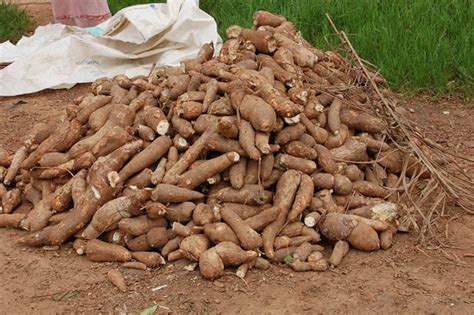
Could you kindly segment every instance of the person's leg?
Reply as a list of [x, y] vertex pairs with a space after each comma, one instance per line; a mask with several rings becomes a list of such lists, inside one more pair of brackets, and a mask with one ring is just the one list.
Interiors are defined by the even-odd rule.
[[75, 25], [81, 27], [90, 27], [101, 23], [111, 17], [111, 15], [107, 0], [52, 0], [52, 8], [56, 23], [60, 23], [68, 25]]
[[103, 22], [112, 16], [108, 4], [107, 0], [83, 0], [81, 1], [76, 1], [76, 7], [79, 12], [75, 21], [76, 25], [83, 27], [89, 27], [94, 26]]
[[75, 21], [72, 15], [71, 15], [74, 4], [74, 0], [52, 0], [51, 3], [54, 19], [55, 17], [55, 22], [58, 23], [69, 25], [75, 25]]

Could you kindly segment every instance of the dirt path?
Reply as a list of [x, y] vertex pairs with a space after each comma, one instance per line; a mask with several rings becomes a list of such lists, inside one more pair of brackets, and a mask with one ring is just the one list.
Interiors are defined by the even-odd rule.
[[[363, 313], [447, 313], [468, 314], [474, 306], [474, 258], [463, 257], [463, 253], [474, 253], [474, 217], [464, 217], [452, 224], [451, 243], [464, 249], [454, 251], [467, 264], [460, 267], [448, 262], [435, 251], [425, 250], [426, 256], [414, 247], [412, 237], [408, 235], [399, 235], [393, 248], [385, 252], [363, 253], [351, 251], [340, 267], [330, 272], [320, 273], [313, 272], [296, 274], [283, 267], [273, 267], [268, 271], [251, 271], [245, 283], [234, 276], [229, 276], [214, 282], [202, 280], [197, 271], [190, 272], [183, 270], [184, 264], [177, 263], [163, 269], [148, 271], [123, 270], [131, 290], [127, 293], [119, 293], [105, 278], [106, 272], [118, 265], [93, 263], [82, 257], [78, 257], [68, 245], [58, 251], [24, 248], [13, 243], [19, 232], [0, 230], [0, 272], [2, 279], [2, 291], [0, 295], [0, 312], [6, 314], [35, 313], [113, 313], [125, 312], [134, 314], [151, 305], [160, 305], [158, 313], [238, 314]], [[60, 294], [68, 291], [79, 291], [77, 296], [60, 301], [55, 301]]]
[[54, 17], [52, 11], [51, 4], [49, 3], [39, 3], [37, 4], [31, 3], [27, 4], [26, 4], [19, 6], [22, 8], [26, 10], [30, 15], [37, 25], [45, 25], [50, 23], [54, 23]]
[[[295, 273], [284, 267], [273, 266], [267, 271], [251, 271], [244, 282], [231, 274], [215, 282], [203, 281], [197, 271], [184, 271], [185, 263], [179, 262], [160, 269], [149, 271], [123, 270], [131, 289], [128, 293], [119, 293], [104, 277], [111, 268], [120, 268], [117, 264], [91, 263], [86, 258], [77, 256], [68, 244], [57, 250], [26, 248], [16, 243], [22, 231], [0, 230], [0, 314], [103, 313], [138, 313], [148, 306], [159, 305], [157, 313], [236, 314], [356, 313], [449, 313], [466, 314], [472, 312], [474, 305], [474, 216], [459, 215], [449, 223], [447, 244], [452, 247], [445, 250], [460, 262], [449, 261], [441, 250], [424, 246], [418, 247], [413, 234], [398, 234], [393, 247], [387, 251], [364, 253], [352, 250], [339, 268], [323, 273]], [[83, 85], [70, 90], [47, 91], [28, 96], [0, 98], [0, 144], [13, 152], [19, 146], [19, 140], [36, 121], [54, 121], [75, 97], [85, 92], [87, 87]], [[409, 116], [427, 129], [430, 136], [442, 143], [448, 143], [452, 148], [474, 156], [472, 116], [474, 109], [457, 100], [442, 100], [432, 103], [420, 97], [402, 102]], [[64, 292], [72, 292], [73, 297], [58, 299]], [[446, 220], [440, 223], [440, 228], [444, 227]]]

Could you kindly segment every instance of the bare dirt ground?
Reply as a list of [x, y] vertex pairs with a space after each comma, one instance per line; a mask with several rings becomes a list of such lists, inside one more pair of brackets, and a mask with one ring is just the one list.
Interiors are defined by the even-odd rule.
[[32, 18], [36, 25], [45, 25], [50, 23], [54, 23], [54, 17], [52, 12], [51, 5], [48, 3], [26, 3], [26, 4], [19, 6], [22, 8], [26, 10]]
[[[142, 271], [128, 269], [123, 271], [130, 288], [128, 293], [119, 293], [106, 279], [106, 273], [113, 268], [121, 268], [118, 264], [92, 263], [84, 257], [77, 256], [68, 243], [57, 250], [29, 248], [19, 245], [16, 240], [25, 232], [0, 229], [0, 314], [130, 313], [137, 314], [149, 306], [158, 305], [156, 314], [288, 314], [341, 313], [470, 314], [474, 308], [474, 216], [464, 215], [454, 209], [451, 217], [439, 222], [440, 229], [448, 228], [444, 242], [449, 248], [438, 248], [425, 244], [417, 245], [415, 233], [398, 234], [391, 250], [368, 253], [352, 250], [337, 269], [322, 273], [313, 272], [295, 273], [282, 266], [273, 266], [267, 271], [250, 271], [244, 282], [231, 274], [213, 282], [202, 280], [197, 271], [186, 271], [181, 261], [161, 269]], [[435, 140], [469, 156], [474, 156], [474, 108], [459, 99], [442, 99], [434, 102], [425, 97], [403, 99], [401, 104], [407, 111], [407, 115], [418, 123]], [[54, 122], [72, 100], [87, 90], [87, 85], [81, 85], [70, 90], [47, 91], [27, 96], [0, 99], [0, 145], [13, 152], [18, 148], [20, 140], [37, 121]], [[325, 257], [330, 254], [330, 246], [326, 245]], [[444, 250], [450, 255], [448, 260]]]
[[[352, 250], [338, 268], [324, 273], [295, 273], [282, 266], [274, 266], [268, 271], [251, 271], [244, 282], [231, 274], [213, 282], [202, 280], [197, 271], [185, 271], [183, 263], [172, 264], [164, 268], [146, 271], [123, 270], [130, 287], [129, 293], [119, 293], [106, 279], [106, 273], [112, 268], [121, 268], [118, 264], [93, 263], [75, 254], [69, 244], [58, 250], [38, 249], [23, 247], [16, 242], [23, 231], [0, 230], [0, 314], [38, 313], [138, 313], [148, 306], [159, 305], [157, 313], [236, 314], [354, 313], [445, 313], [468, 314], [474, 309], [474, 216], [463, 215], [453, 210], [454, 216], [439, 223], [440, 229], [448, 228], [448, 238], [443, 241], [450, 247], [442, 249], [416, 244], [416, 234], [397, 234], [393, 248], [388, 250], [369, 253]], [[434, 102], [422, 97], [403, 100], [401, 104], [407, 111], [407, 115], [424, 128], [433, 139], [467, 155], [474, 156], [474, 143], [473, 106], [456, 99], [444, 99]], [[46, 91], [32, 95], [0, 99], [0, 145], [12, 152], [17, 149], [21, 137], [25, 135], [34, 123], [54, 121], [74, 98], [88, 90], [85, 84], [69, 90]], [[59, 299], [62, 293], [73, 291], [73, 297]], [[447, 251], [451, 260], [447, 259], [443, 251]], [[331, 253], [327, 246], [326, 257]]]

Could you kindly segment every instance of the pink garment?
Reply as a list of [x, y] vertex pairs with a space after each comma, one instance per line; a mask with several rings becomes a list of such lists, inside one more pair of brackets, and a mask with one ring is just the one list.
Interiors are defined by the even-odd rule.
[[106, 0], [52, 0], [52, 8], [54, 17], [56, 22], [68, 25], [73, 25], [81, 27], [92, 27], [106, 20], [112, 16]]

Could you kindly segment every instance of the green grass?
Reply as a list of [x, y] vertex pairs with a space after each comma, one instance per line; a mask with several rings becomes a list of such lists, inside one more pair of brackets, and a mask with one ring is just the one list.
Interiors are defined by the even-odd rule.
[[114, 14], [120, 10], [121, 9], [128, 6], [139, 4], [153, 3], [162, 2], [167, 2], [164, 0], [160, 0], [156, 1], [152, 0], [110, 0], [112, 1], [108, 1], [109, 7], [112, 13]]
[[10, 4], [6, 4], [0, 3], [0, 42], [5, 42], [3, 41], [9, 40], [15, 43], [28, 31], [33, 27], [33, 25], [28, 15], [25, 11], [20, 9], [14, 5]]
[[[319, 47], [333, 49], [339, 43], [325, 17], [326, 11], [332, 16], [338, 28], [346, 32], [361, 57], [377, 65], [382, 73], [396, 90], [413, 93], [427, 91], [436, 94], [454, 93], [460, 91], [472, 96], [474, 72], [474, 4], [473, 0], [438, 0], [434, 1], [418, 0], [308, 0], [289, 1], [277, 0], [201, 0], [201, 7], [217, 19], [220, 34], [225, 34], [225, 29], [232, 24], [251, 26], [251, 16], [255, 10], [262, 9], [279, 13], [288, 17], [302, 32], [304, 37]], [[123, 6], [154, 1], [117, 0], [110, 7], [115, 11]]]
[[[219, 6], [211, 5], [210, 1], [204, 1], [202, 7], [218, 19], [220, 31], [224, 30], [231, 22], [250, 26], [250, 15], [257, 9], [271, 9], [288, 17], [302, 32], [305, 37], [319, 47], [330, 48], [332, 44], [339, 43], [325, 17], [326, 11], [332, 16], [336, 25], [348, 34], [355, 48], [363, 58], [379, 66], [382, 73], [397, 89], [407, 91], [429, 90], [438, 93], [453, 92], [455, 85], [452, 81], [462, 84], [466, 92], [474, 77], [473, 50], [474, 24], [473, 5], [470, 1], [450, 0], [425, 1], [421, 0], [388, 0], [384, 1], [368, 0], [341, 0], [337, 1], [325, 0], [273, 1], [269, 0], [255, 0], [251, 1], [219, 1]], [[235, 18], [230, 12], [240, 12]]]

